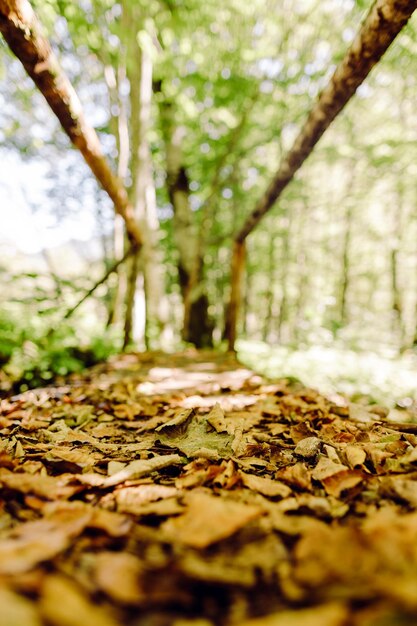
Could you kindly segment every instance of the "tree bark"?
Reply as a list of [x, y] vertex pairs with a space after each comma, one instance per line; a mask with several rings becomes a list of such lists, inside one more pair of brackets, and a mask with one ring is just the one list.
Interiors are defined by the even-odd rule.
[[212, 331], [213, 325], [208, 313], [209, 301], [204, 289], [204, 265], [203, 252], [206, 244], [200, 241], [189, 199], [189, 182], [184, 162], [182, 150], [182, 141], [184, 134], [184, 129], [176, 123], [175, 104], [162, 99], [160, 107], [166, 151], [167, 183], [168, 195], [174, 211], [173, 223], [174, 237], [178, 253], [178, 268], [179, 282], [184, 306], [182, 336], [183, 340], [193, 344], [198, 348], [209, 347], [213, 345]]
[[300, 167], [310, 154], [325, 131], [354, 94], [406, 23], [417, 7], [417, 0], [376, 0], [373, 5], [363, 25], [341, 63], [340, 63], [327, 86], [322, 92], [307, 119], [292, 148], [284, 159], [278, 171], [252, 213], [249, 216], [236, 236], [236, 240], [243, 241], [257, 225], [264, 215], [273, 205]]
[[[293, 146], [284, 159], [264, 194], [235, 236], [235, 245], [244, 241], [274, 204], [301, 166], [311, 153], [325, 131], [354, 94], [406, 23], [417, 7], [417, 0], [375, 0], [362, 26], [342, 61], [336, 69], [329, 83], [319, 96]], [[232, 284], [239, 284], [232, 272]], [[237, 329], [231, 329], [230, 336], [235, 337]], [[229, 341], [229, 348], [233, 350], [233, 344]], [[234, 317], [236, 323], [238, 313]]]
[[126, 296], [126, 306], [124, 322], [123, 350], [125, 350], [132, 344], [132, 340], [134, 323], [134, 305], [137, 288], [138, 267], [139, 259], [136, 251], [132, 256], [130, 265], [128, 269]]
[[69, 80], [61, 68], [48, 40], [43, 36], [41, 26], [28, 0], [0, 0], [0, 31], [12, 51], [22, 63], [25, 69], [45, 98], [60, 122], [62, 127], [75, 147], [79, 149], [95, 177], [113, 201], [115, 209], [124, 219], [129, 237], [138, 246], [143, 245], [143, 235], [135, 219], [133, 209], [128, 200], [127, 193], [122, 183], [112, 172], [103, 154], [97, 134], [85, 119], [80, 101]]
[[[153, 65], [151, 56], [145, 47], [138, 45], [137, 34], [144, 26], [140, 8], [124, 1], [123, 5], [124, 19], [126, 23], [127, 75], [130, 86], [130, 138], [131, 152], [130, 169], [132, 177], [131, 198], [137, 219], [145, 236], [137, 263], [132, 265], [132, 270], [129, 281], [136, 283], [134, 271], [143, 273], [145, 302], [144, 338], [146, 349], [159, 347], [160, 336], [164, 326], [162, 307], [164, 291], [164, 278], [161, 252], [158, 248], [159, 240], [159, 222], [157, 212], [155, 188], [149, 139], [152, 117], [152, 83]], [[127, 309], [134, 306], [134, 297], [127, 300]], [[127, 318], [134, 319], [133, 312], [126, 311]], [[132, 337], [126, 337], [126, 327], [125, 326], [125, 342], [129, 343]], [[132, 293], [133, 285], [128, 289]]]
[[340, 294], [340, 327], [343, 328], [348, 323], [347, 306], [347, 296], [350, 285], [350, 264], [352, 228], [352, 222], [353, 206], [349, 205], [346, 212], [345, 221], [345, 228], [343, 236], [342, 251], [342, 268]]
[[245, 262], [246, 248], [245, 241], [235, 241], [233, 246], [231, 268], [231, 292], [230, 299], [227, 311], [227, 319], [225, 332], [229, 351], [235, 351], [235, 345], [237, 328], [238, 316], [241, 307], [242, 289], [242, 283], [245, 266]]
[[390, 255], [391, 282], [392, 294], [393, 331], [399, 338], [400, 350], [403, 350], [405, 346], [405, 327], [403, 317], [403, 290], [401, 289], [400, 270], [401, 264], [399, 260], [401, 253], [403, 234], [403, 204], [404, 204], [402, 183], [400, 181], [398, 184], [396, 197], [394, 201], [393, 230], [392, 235]]

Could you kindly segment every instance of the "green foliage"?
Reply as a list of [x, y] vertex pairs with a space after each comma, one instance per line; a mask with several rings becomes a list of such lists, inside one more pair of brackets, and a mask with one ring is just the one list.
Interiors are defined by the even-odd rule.
[[0, 319], [0, 357], [3, 363], [3, 371], [5, 375], [2, 386], [4, 391], [11, 389], [19, 391], [48, 384], [56, 378], [80, 371], [104, 360], [117, 351], [118, 344], [121, 340], [110, 333], [92, 336], [78, 330], [69, 324], [61, 324], [57, 331], [52, 333], [46, 331], [48, 324], [37, 329], [33, 328], [29, 329], [3, 316]]
[[46, 384], [58, 376], [64, 376], [103, 361], [120, 346], [120, 338], [114, 330], [107, 332], [102, 331], [99, 326], [91, 328], [82, 315], [67, 321], [63, 321], [63, 310], [64, 302], [78, 299], [84, 289], [73, 280], [61, 280], [58, 293], [50, 277], [34, 272], [23, 272], [11, 277], [8, 293], [8, 301], [4, 302], [0, 317], [0, 362], [3, 368], [3, 377], [1, 381], [1, 389], [6, 392], [11, 388], [17, 391]]

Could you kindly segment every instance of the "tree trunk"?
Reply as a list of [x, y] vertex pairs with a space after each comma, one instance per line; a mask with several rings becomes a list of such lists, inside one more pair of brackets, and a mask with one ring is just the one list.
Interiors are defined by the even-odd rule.
[[209, 301], [207, 295], [204, 291], [204, 267], [203, 252], [206, 245], [199, 245], [199, 238], [189, 200], [189, 182], [183, 159], [182, 144], [184, 129], [177, 125], [174, 104], [166, 101], [161, 101], [160, 107], [166, 150], [167, 184], [168, 192], [174, 213], [173, 224], [175, 241], [178, 252], [178, 267], [179, 281], [184, 307], [182, 337], [184, 341], [191, 343], [199, 348], [213, 346], [212, 334], [213, 330], [213, 324], [208, 313]]
[[[111, 120], [110, 125], [115, 136], [118, 155], [117, 164], [117, 175], [122, 181], [126, 180], [128, 169], [130, 144], [129, 139], [128, 123], [126, 102], [121, 93], [120, 86], [126, 76], [126, 64], [125, 59], [119, 62], [116, 72], [110, 64], [105, 65], [105, 78], [108, 89], [110, 110], [114, 111], [113, 106], [119, 110], [117, 115], [111, 114]], [[124, 303], [127, 291], [127, 277], [126, 264], [118, 267], [116, 284], [111, 294], [108, 313], [107, 327], [118, 323], [122, 318]], [[120, 216], [116, 214], [113, 232], [113, 252], [115, 261], [121, 259], [125, 251], [125, 235], [124, 222]]]
[[48, 41], [42, 34], [40, 24], [28, 0], [0, 0], [0, 30], [13, 53], [18, 57], [27, 72], [44, 96], [71, 141], [80, 151], [97, 180], [113, 201], [115, 209], [124, 219], [130, 239], [139, 246], [143, 243], [142, 233], [135, 219], [132, 207], [129, 203], [127, 193], [122, 183], [112, 172], [102, 152], [98, 137], [94, 129], [86, 122], [79, 99], [69, 80], [60, 67]]
[[[163, 316], [162, 312], [164, 288], [164, 280], [161, 254], [158, 249], [159, 239], [159, 222], [157, 214], [156, 198], [149, 140], [149, 133], [151, 125], [152, 79], [152, 59], [147, 51], [138, 45], [137, 34], [141, 29], [143, 20], [138, 7], [125, 3], [123, 8], [128, 19], [127, 29], [127, 75], [130, 85], [130, 132], [131, 155], [130, 168], [132, 177], [131, 198], [142, 231], [145, 235], [138, 262], [132, 266], [129, 291], [130, 295], [138, 277], [134, 278], [134, 272], [142, 271], [144, 279], [145, 307], [145, 344], [147, 349], [158, 347], [161, 333], [163, 329]], [[127, 301], [125, 342], [129, 343], [132, 338], [126, 336], [126, 330], [135, 331], [129, 320], [134, 320], [133, 312], [128, 309], [134, 307], [134, 298], [129, 297]]]
[[402, 291], [400, 285], [400, 269], [399, 256], [401, 252], [401, 247], [403, 235], [403, 190], [400, 182], [397, 189], [396, 199], [394, 201], [395, 206], [393, 230], [393, 239], [391, 243], [390, 259], [391, 275], [392, 300], [393, 322], [393, 330], [399, 339], [400, 349], [404, 350], [405, 330], [403, 315], [403, 306]]
[[[114, 325], [121, 321], [122, 317], [122, 310], [123, 304], [127, 291], [127, 276], [126, 265], [120, 265], [117, 270], [117, 280], [111, 296], [111, 300], [108, 311], [107, 327]], [[125, 245], [125, 232], [123, 222], [119, 216], [116, 216], [113, 232], [113, 250], [115, 261], [119, 260], [123, 257]]]
[[348, 323], [347, 308], [347, 296], [350, 284], [350, 254], [352, 231], [352, 224], [353, 206], [349, 205], [346, 212], [345, 227], [342, 246], [342, 269], [340, 293], [340, 327], [342, 328]]
[[126, 300], [126, 305], [124, 323], [123, 351], [130, 347], [132, 343], [134, 324], [134, 306], [137, 287], [139, 256], [137, 250], [132, 256], [131, 262], [129, 266], [127, 279]]
[[266, 293], [265, 316], [263, 320], [262, 333], [262, 339], [266, 343], [271, 335], [271, 331], [273, 318], [274, 292], [275, 274], [275, 266], [276, 266], [274, 253], [276, 248], [275, 242], [276, 236], [272, 231], [269, 235], [268, 248], [268, 267], [267, 271], [269, 287]]
[[227, 310], [227, 316], [225, 328], [225, 332], [229, 351], [235, 351], [235, 346], [238, 318], [241, 306], [242, 290], [242, 283], [245, 266], [245, 252], [246, 250], [245, 241], [235, 241], [232, 253], [231, 272], [231, 291], [229, 304]]
[[[337, 68], [326, 88], [322, 91], [309, 115], [292, 148], [287, 154], [275, 176], [253, 211], [248, 217], [235, 237], [235, 243], [243, 242], [273, 205], [312, 151], [322, 135], [353, 95], [372, 69], [407, 22], [417, 6], [417, 0], [375, 0], [361, 28], [344, 58]], [[232, 284], [239, 284], [232, 270]], [[236, 329], [231, 329], [230, 336], [236, 337]], [[229, 347], [233, 350], [233, 345], [229, 342]], [[241, 301], [238, 296], [235, 301]], [[234, 315], [235, 321], [238, 315]]]

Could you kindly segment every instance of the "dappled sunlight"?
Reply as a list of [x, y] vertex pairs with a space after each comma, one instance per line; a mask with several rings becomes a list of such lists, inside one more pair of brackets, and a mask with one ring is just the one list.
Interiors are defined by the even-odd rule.
[[200, 408], [212, 408], [215, 404], [219, 404], [223, 410], [227, 411], [234, 410], [239, 410], [255, 404], [260, 399], [260, 395], [236, 394], [232, 396], [217, 396], [219, 395], [207, 396], [197, 395], [187, 396], [184, 400], [180, 402], [180, 406], [187, 408], [197, 407]]
[[[244, 367], [236, 361], [233, 355], [217, 353], [211, 351], [203, 352], [189, 350], [185, 352], [167, 355], [161, 352], [120, 355], [112, 357], [107, 364], [96, 366], [95, 371], [100, 378], [100, 387], [106, 389], [125, 379], [129, 379], [133, 395], [156, 396], [175, 392], [190, 397], [201, 398], [201, 403], [197, 399], [196, 406], [212, 406], [206, 397], [224, 391], [238, 391], [244, 387], [258, 384], [262, 381], [254, 372]], [[234, 400], [230, 407], [245, 406], [251, 403], [246, 394], [243, 400]]]
[[259, 342], [242, 341], [238, 342], [238, 352], [241, 360], [259, 372], [271, 378], [294, 377], [306, 384], [328, 394], [341, 393], [356, 397], [365, 396], [372, 401], [388, 404], [398, 403], [402, 406], [409, 406], [417, 400], [417, 357], [413, 354], [395, 357], [384, 356], [371, 352], [358, 352], [323, 346], [314, 346], [301, 350], [291, 350], [285, 347], [271, 347]]
[[[183, 391], [198, 387], [199, 389], [220, 391], [223, 388], [238, 389], [249, 379], [253, 376], [253, 373], [247, 369], [239, 369], [221, 372], [215, 372], [209, 373], [205, 372], [204, 364], [200, 364], [200, 371], [190, 371], [189, 365], [183, 368], [163, 368], [159, 367], [151, 368], [148, 373], [148, 380], [138, 385], [137, 391], [146, 395], [158, 394], [176, 390]], [[208, 370], [214, 370], [211, 366]]]

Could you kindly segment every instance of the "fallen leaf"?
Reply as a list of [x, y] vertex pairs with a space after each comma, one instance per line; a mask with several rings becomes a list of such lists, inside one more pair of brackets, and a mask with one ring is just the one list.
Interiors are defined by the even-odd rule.
[[180, 430], [175, 426], [170, 426], [168, 432], [162, 431], [159, 440], [164, 444], [170, 447], [178, 450], [190, 458], [194, 458], [203, 451], [203, 456], [213, 458], [229, 458], [232, 454], [231, 443], [233, 439], [231, 435], [217, 432], [210, 426], [205, 418], [193, 417], [192, 413], [191, 417], [181, 422]]
[[47, 622], [53, 626], [120, 626], [120, 622], [113, 617], [111, 609], [99, 606], [86, 595], [78, 585], [64, 576], [56, 575], [51, 575], [46, 578], [42, 590], [40, 600], [40, 612]]
[[73, 507], [56, 511], [47, 518], [25, 523], [9, 532], [9, 536], [0, 541], [0, 574], [19, 574], [29, 570], [39, 563], [52, 558], [69, 547], [72, 540], [80, 534], [87, 526], [91, 519], [92, 510], [81, 507]]
[[5, 587], [0, 587], [0, 608], [1, 616], [0, 618], [1, 626], [43, 626], [37, 609], [35, 604], [22, 596]]
[[363, 482], [364, 476], [360, 471], [346, 469], [346, 470], [323, 479], [321, 481], [325, 489], [328, 494], [337, 498], [341, 496], [342, 492], [349, 490]]
[[250, 489], [258, 492], [268, 497], [274, 497], [287, 498], [291, 493], [291, 489], [286, 485], [276, 480], [273, 480], [269, 478], [258, 476], [240, 471], [239, 474], [244, 485]]
[[348, 467], [344, 465], [339, 463], [335, 463], [334, 461], [322, 456], [316, 466], [312, 471], [312, 478], [315, 480], [322, 481], [325, 479], [338, 474], [347, 470], [348, 470]]
[[303, 462], [298, 462], [293, 465], [287, 466], [276, 472], [275, 477], [286, 483], [292, 487], [309, 491], [312, 489], [311, 479], [312, 475], [310, 471]]
[[240, 626], [346, 626], [349, 614], [347, 609], [344, 604], [333, 602], [335, 603], [326, 604], [312, 608], [302, 609], [286, 610], [264, 617], [246, 620], [240, 623]]
[[144, 570], [139, 559], [134, 555], [124, 552], [101, 552], [95, 557], [94, 574], [94, 579], [99, 588], [116, 601], [125, 604], [140, 604], [145, 599], [143, 591], [140, 584], [140, 576]]
[[192, 409], [183, 409], [178, 412], [172, 419], [154, 429], [157, 432], [165, 431], [169, 436], [175, 436], [182, 433], [186, 430], [189, 423], [195, 414], [195, 410], [191, 408]]
[[321, 440], [317, 437], [306, 437], [298, 442], [294, 450], [294, 453], [304, 458], [309, 459], [314, 459], [319, 453], [322, 445]]
[[359, 466], [363, 465], [366, 459], [366, 453], [364, 449], [358, 446], [352, 445], [348, 445], [344, 448], [344, 452], [348, 466], [352, 469]]
[[[160, 469], [173, 465], [182, 463], [182, 458], [177, 454], [157, 456], [144, 460], [137, 460], [130, 463], [120, 471], [108, 477], [103, 477], [102, 482], [102, 487], [111, 487], [126, 481], [140, 478]], [[83, 475], [84, 478], [89, 475]]]
[[227, 432], [227, 423], [225, 417], [224, 412], [220, 405], [216, 403], [210, 412], [206, 419], [209, 424], [219, 433], [223, 432]]
[[118, 490], [114, 495], [117, 505], [118, 511], [133, 514], [140, 514], [144, 506], [150, 503], [177, 496], [180, 492], [177, 488], [161, 485], [147, 484], [133, 487], [126, 487]]
[[383, 480], [380, 491], [381, 493], [408, 503], [413, 507], [417, 508], [417, 482], [403, 478], [389, 477]]
[[168, 520], [162, 525], [161, 529], [164, 535], [172, 540], [197, 548], [204, 548], [232, 535], [245, 525], [262, 515], [263, 511], [260, 507], [248, 505], [232, 500], [202, 493], [190, 493], [185, 496], [184, 501], [186, 508], [185, 512], [176, 518]]
[[68, 483], [73, 477], [63, 475], [55, 477], [44, 474], [31, 474], [20, 472], [11, 472], [4, 468], [0, 468], [0, 484], [10, 489], [26, 494], [34, 494], [41, 497], [52, 500], [59, 499], [67, 499], [72, 496], [80, 490], [79, 486], [68, 485]]

